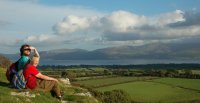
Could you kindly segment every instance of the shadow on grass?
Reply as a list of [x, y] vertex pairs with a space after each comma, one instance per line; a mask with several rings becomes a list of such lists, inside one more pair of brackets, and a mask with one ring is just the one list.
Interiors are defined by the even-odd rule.
[[6, 87], [10, 88], [10, 84], [9, 83], [0, 81], [0, 86], [2, 87]]

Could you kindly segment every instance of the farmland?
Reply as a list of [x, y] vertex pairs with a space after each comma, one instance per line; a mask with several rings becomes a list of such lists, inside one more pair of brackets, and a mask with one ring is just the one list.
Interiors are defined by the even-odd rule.
[[[184, 101], [195, 100], [199, 100], [200, 98], [199, 88], [197, 87], [200, 87], [200, 80], [185, 80], [174, 78], [160, 78], [162, 79], [157, 79], [146, 81], [136, 81], [128, 83], [124, 83], [115, 85], [107, 86], [98, 88], [95, 90], [102, 91], [108, 91], [116, 89], [124, 90], [125, 91], [129, 94], [130, 94], [133, 100], [140, 102], [173, 102]], [[175, 85], [174, 81], [180, 81], [180, 83], [176, 84]], [[180, 88], [180, 86], [185, 87], [185, 88]], [[161, 81], [163, 83], [158, 83], [159, 80], [159, 82]], [[184, 81], [182, 84], [181, 81]], [[185, 89], [186, 87], [188, 89]], [[188, 85], [189, 84], [191, 85]]]
[[[78, 80], [73, 82], [74, 84], [78, 84], [85, 87], [89, 87], [94, 89], [100, 92], [104, 92], [114, 90], [122, 90], [126, 92], [130, 95], [132, 100], [136, 102], [159, 102], [163, 103], [182, 102], [199, 102], [200, 98], [200, 79], [182, 78], [163, 77], [153, 76], [116, 76], [114, 77], [108, 77], [82, 80]], [[198, 74], [200, 70], [192, 70], [192, 73]], [[130, 70], [130, 71], [139, 73], [143, 71], [140, 70]], [[183, 73], [183, 71], [179, 72], [177, 73]], [[93, 77], [89, 77], [87, 78], [91, 78]]]
[[[156, 65], [141, 66], [113, 66], [104, 67], [106, 66], [98, 67], [94, 67], [86, 66], [61, 69], [57, 70], [57, 74], [54, 70], [46, 70], [48, 71], [43, 70], [44, 73], [50, 74], [52, 73], [56, 75], [60, 74], [60, 77], [67, 77], [71, 79], [72, 85], [76, 86], [80, 86], [84, 88], [87, 88], [97, 96], [96, 98], [102, 99], [103, 103], [108, 103], [105, 100], [106, 97], [102, 95], [110, 96], [108, 94], [109, 91], [111, 95], [113, 90], [121, 90], [127, 93], [130, 97], [133, 102], [152, 103], [183, 103], [181, 102], [189, 103], [193, 102], [197, 103], [200, 102], [200, 71], [198, 66], [194, 68], [194, 67], [190, 68], [191, 65], [187, 66], [188, 65], [179, 65], [175, 67], [170, 65], [160, 65], [159, 64], [157, 68]], [[108, 97], [111, 101], [111, 99], [115, 100], [117, 95], [120, 95], [120, 91], [119, 94], [112, 96]], [[114, 102], [108, 102], [111, 103], [116, 103]]]
[[125, 83], [138, 81], [142, 81], [146, 80], [155, 79], [155, 77], [110, 77], [112, 78], [107, 78], [95, 79], [82, 81], [72, 82], [75, 84], [80, 84], [85, 86], [98, 88], [99, 87], [114, 85], [119, 84]]

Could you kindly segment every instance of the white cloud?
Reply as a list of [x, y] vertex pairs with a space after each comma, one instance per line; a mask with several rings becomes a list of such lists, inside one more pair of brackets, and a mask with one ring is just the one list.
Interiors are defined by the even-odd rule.
[[[76, 6], [71, 5], [59, 6], [48, 6], [39, 4], [36, 2], [31, 2], [24, 0], [0, 0], [0, 12], [1, 14], [0, 19], [3, 21], [7, 21], [13, 24], [10, 27], [12, 28], [7, 28], [13, 31], [27, 31], [31, 34], [35, 33], [35, 31], [39, 32], [39, 34], [45, 33], [51, 31], [53, 25], [57, 23], [58, 21], [62, 20], [62, 18], [68, 15], [73, 15], [87, 17], [96, 15], [99, 16], [104, 15], [104, 13], [94, 10], [88, 7]], [[29, 0], [31, 1], [33, 0]]]
[[[11, 44], [27, 43], [41, 45], [48, 45], [46, 46], [69, 44], [82, 44], [105, 45], [141, 45], [153, 42], [162, 41], [166, 41], [185, 38], [190, 37], [195, 37], [200, 36], [200, 26], [199, 19], [200, 13], [195, 14], [184, 12], [180, 10], [177, 10], [152, 16], [148, 16], [140, 15], [127, 11], [120, 10], [109, 13], [104, 13], [99, 11], [93, 10], [91, 8], [78, 6], [68, 5], [60, 7], [54, 6], [47, 6], [38, 4], [37, 0], [0, 0], [0, 10], [1, 14], [0, 19], [0, 27], [4, 27], [7, 29], [0, 29], [4, 32], [12, 31], [13, 38], [18, 38]], [[26, 38], [20, 35], [21, 33], [26, 34]], [[1, 38], [0, 44], [10, 44], [8, 43], [2, 42]]]
[[[62, 34], [66, 35], [71, 34], [77, 35], [78, 34], [84, 33], [83, 31], [91, 32], [95, 33], [94, 31], [101, 34], [100, 36], [103, 37], [103, 40], [116, 41], [146, 40], [164, 40], [181, 38], [191, 36], [198, 36], [200, 31], [200, 26], [195, 26], [180, 28], [175, 28], [168, 26], [171, 24], [182, 22], [186, 22], [186, 18], [184, 16], [184, 12], [180, 10], [177, 10], [173, 12], [164, 13], [156, 16], [152, 16], [150, 17], [137, 15], [133, 13], [126, 11], [116, 11], [110, 14], [100, 17], [94, 16], [90, 17], [72, 16], [67, 16], [63, 21], [58, 23], [55, 27], [55, 32], [58, 34]], [[91, 35], [92, 37], [99, 36], [99, 35], [95, 35]]]
[[[64, 17], [68, 15], [73, 15], [85, 17], [95, 16], [99, 16], [104, 15], [104, 13], [93, 9], [92, 8], [74, 5], [56, 6], [51, 6], [43, 5], [38, 3], [37, 0], [0, 0], [0, 37], [1, 35], [0, 41], [0, 45], [5, 47], [11, 45], [17, 47], [22, 44], [25, 43], [37, 44], [38, 46], [43, 45], [49, 46], [61, 44], [64, 42], [68, 41], [72, 42], [73, 40], [77, 40], [78, 37], [68, 37], [70, 36], [64, 37], [60, 37], [56, 35], [53, 35], [52, 26], [62, 19]], [[8, 38], [4, 40], [4, 37], [8, 37]]]
[[139, 27], [143, 25], [147, 22], [147, 18], [144, 16], [139, 16], [126, 11], [117, 11], [108, 15], [100, 16], [102, 17], [98, 16], [84, 17], [80, 16], [70, 15], [64, 18], [63, 21], [62, 21], [58, 23], [54, 26], [54, 29], [57, 34], [66, 34], [74, 32], [83, 31], [81, 30], [104, 32], [110, 31], [113, 32], [130, 32], [128, 31], [135, 29], [133, 28]]
[[179, 22], [185, 21], [184, 14], [184, 12], [180, 10], [175, 10], [177, 11], [161, 14], [154, 17], [150, 17], [150, 20], [153, 20], [148, 22], [152, 23], [153, 25], [160, 26], [166, 26], [168, 24]]
[[[74, 32], [70, 32], [70, 34], [79, 35], [84, 34], [84, 32], [76, 33], [79, 31], [87, 31], [87, 33], [92, 34], [94, 35], [80, 37], [82, 41], [82, 42], [90, 44], [92, 43], [95, 45], [119, 46], [126, 45], [130, 45], [134, 46], [143, 45], [151, 43], [161, 42], [166, 43], [175, 42], [179, 42], [181, 41], [182, 43], [187, 42], [188, 39], [183, 39], [186, 38], [199, 38], [200, 36], [200, 31], [199, 18], [199, 13], [193, 14], [189, 14], [184, 12], [180, 10], [176, 10], [176, 11], [165, 13], [159, 15], [147, 17], [148, 16], [143, 16], [137, 15], [133, 13], [125, 11], [116, 11], [107, 15], [105, 15], [101, 17], [97, 17], [91, 21], [90, 19], [94, 17], [83, 17], [77, 16], [77, 18], [87, 20], [87, 25], [82, 25], [82, 26], [81, 30], [80, 27], [75, 29]], [[175, 25], [173, 24], [179, 24], [174, 27], [170, 25]], [[88, 38], [97, 38], [95, 39], [86, 39]], [[69, 25], [68, 25], [68, 27], [74, 27]], [[64, 29], [66, 28], [61, 28]]]
[[[49, 35], [29, 36], [26, 40], [33, 43], [42, 42], [51, 43], [52, 41], [58, 43], [66, 43], [70, 44], [72, 43], [76, 44], [85, 43], [92, 43], [95, 45], [100, 44], [105, 45], [129, 45], [127, 44], [134, 45], [142, 45], [154, 42], [162, 41], [164, 42], [172, 40], [172, 41], [184, 38], [200, 36], [200, 25], [195, 25], [187, 27], [183, 27], [175, 28], [168, 25], [183, 22], [188, 22], [184, 15], [184, 12], [180, 10], [175, 10], [177, 11], [162, 14], [155, 16], [150, 17], [137, 15], [133, 13], [126, 11], [116, 11], [107, 15], [101, 16], [89, 16], [91, 17], [70, 15], [65, 17], [62, 21], [54, 25], [54, 31], [56, 35], [51, 34], [51, 36]], [[56, 38], [58, 40], [59, 37], [59, 42], [52, 39]]]
[[122, 32], [129, 32], [131, 28], [132, 31], [135, 27], [139, 27], [143, 25], [147, 22], [147, 18], [145, 16], [141, 16], [134, 14], [130, 12], [124, 11], [116, 11], [114, 12], [109, 15], [107, 15], [100, 19], [100, 22], [104, 31]]
[[54, 35], [45, 34], [41, 34], [43, 35], [33, 36], [35, 35], [29, 36], [23, 41], [26, 42], [31, 43], [35, 43], [40, 42], [49, 41], [49, 40], [54, 38]]
[[77, 32], [83, 31], [91, 27], [92, 23], [93, 22], [94, 22], [96, 18], [94, 17], [87, 17], [89, 18], [85, 17], [81, 17], [70, 15], [66, 17], [65, 17], [62, 22], [57, 23], [54, 27], [54, 31], [55, 30], [57, 34], [62, 34], [62, 35], [74, 32], [76, 32], [79, 31]]

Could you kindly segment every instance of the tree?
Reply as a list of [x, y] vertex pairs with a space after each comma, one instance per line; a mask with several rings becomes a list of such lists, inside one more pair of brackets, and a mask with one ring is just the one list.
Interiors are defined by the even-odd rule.
[[67, 72], [66, 71], [62, 71], [61, 73], [61, 77], [66, 78], [67, 76]]
[[184, 70], [184, 74], [187, 78], [191, 78], [192, 76], [192, 71], [190, 69], [186, 69]]
[[192, 71], [189, 69], [184, 69], [184, 74], [187, 75], [192, 75]]
[[161, 70], [158, 72], [160, 77], [165, 77], [165, 74], [168, 72], [165, 70]]
[[131, 99], [130, 95], [125, 92], [121, 90], [112, 90], [114, 91], [110, 91], [104, 92], [103, 97], [103, 103], [131, 103]]
[[66, 74], [67, 72], [66, 76], [70, 79], [73, 79], [77, 77], [77, 74], [75, 72], [71, 71], [67, 71]]
[[104, 71], [104, 75], [112, 75], [112, 72], [110, 70], [106, 69]]

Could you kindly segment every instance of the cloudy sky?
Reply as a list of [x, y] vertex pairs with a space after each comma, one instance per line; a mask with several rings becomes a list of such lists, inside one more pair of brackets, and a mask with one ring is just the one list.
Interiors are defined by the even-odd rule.
[[143, 45], [156, 42], [179, 42], [200, 41], [200, 0], [128, 0], [82, 0], [0, 0], [0, 53], [19, 53], [19, 48], [22, 44], [27, 43], [37, 47], [40, 51], [47, 50], [65, 48], [71, 49], [76, 48], [91, 50], [107, 47], [128, 45], [133, 46]]

